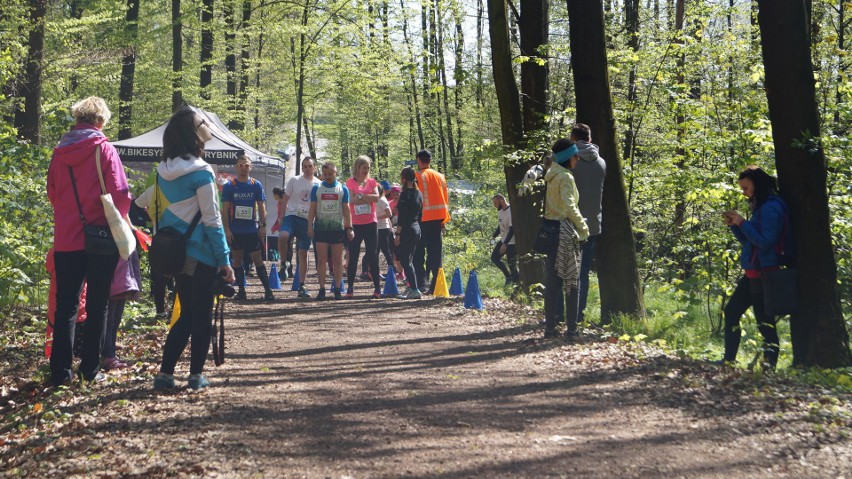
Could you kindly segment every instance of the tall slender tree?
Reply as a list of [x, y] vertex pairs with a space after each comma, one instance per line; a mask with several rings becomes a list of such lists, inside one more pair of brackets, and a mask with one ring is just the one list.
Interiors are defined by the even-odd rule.
[[123, 56], [119, 95], [119, 128], [118, 139], [126, 139], [132, 137], [132, 112], [134, 96], [134, 88], [138, 31], [138, 20], [140, 4], [140, 0], [127, 0], [127, 10], [125, 20], [125, 31], [127, 39], [127, 45]]
[[781, 194], [789, 205], [794, 241], [798, 245], [796, 263], [799, 273], [798, 287], [801, 311], [790, 318], [794, 363], [807, 366], [838, 367], [852, 364], [848, 336], [837, 291], [837, 270], [832, 245], [827, 190], [827, 164], [820, 141], [820, 127], [811, 57], [808, 16], [803, 0], [758, 0], [758, 16], [765, 73], [765, 85]]
[[214, 0], [203, 0], [202, 4], [201, 17], [202, 30], [201, 31], [201, 40], [200, 61], [201, 65], [200, 80], [201, 97], [209, 101], [211, 97], [211, 92], [209, 88], [212, 82], [214, 35], [213, 14], [214, 16]]
[[602, 232], [598, 246], [597, 259], [601, 298], [601, 319], [608, 323], [615, 315], [624, 314], [644, 317], [644, 307], [631, 219], [626, 198], [622, 169], [616, 141], [616, 132], [608, 70], [603, 3], [599, 0], [567, 0], [570, 30], [571, 61], [574, 77], [578, 121], [588, 124], [599, 144], [601, 155], [606, 160], [607, 170], [603, 191]]
[[41, 139], [41, 126], [40, 122], [42, 99], [42, 70], [44, 53], [45, 20], [48, 0], [29, 0], [29, 29], [27, 51], [24, 71], [25, 75], [24, 80], [20, 85], [19, 93], [23, 93], [23, 109], [16, 101], [15, 124], [20, 138], [35, 143], [39, 143]]
[[183, 66], [182, 12], [181, 11], [181, 0], [172, 0], [172, 69], [173, 73], [172, 82], [172, 110], [177, 111], [184, 103], [182, 90], [183, 76], [182, 72]]

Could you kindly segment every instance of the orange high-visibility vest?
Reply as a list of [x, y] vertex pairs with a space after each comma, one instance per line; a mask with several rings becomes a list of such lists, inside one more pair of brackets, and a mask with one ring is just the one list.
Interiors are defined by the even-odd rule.
[[450, 221], [448, 189], [446, 180], [444, 175], [431, 168], [427, 168], [417, 172], [418, 185], [423, 197], [423, 208], [421, 221], [430, 221], [441, 220], [443, 224]]

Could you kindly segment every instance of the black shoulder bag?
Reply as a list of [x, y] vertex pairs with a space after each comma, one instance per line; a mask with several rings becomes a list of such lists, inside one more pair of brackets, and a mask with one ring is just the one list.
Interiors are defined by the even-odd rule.
[[149, 250], [149, 261], [151, 269], [154, 273], [171, 276], [179, 273], [183, 270], [186, 257], [186, 243], [201, 219], [201, 211], [197, 212], [185, 234], [172, 227], [165, 227], [161, 229], [158, 226], [159, 212], [158, 200], [159, 194], [158, 175], [157, 175], [155, 192], [155, 211], [154, 216], [155, 230]]
[[[537, 252], [543, 254], [548, 254], [556, 250], [558, 246], [560, 225], [558, 221], [551, 221], [547, 220], [542, 216], [540, 226], [533, 244], [533, 249]], [[546, 193], [547, 189], [545, 186], [544, 207], [546, 211]]]
[[70, 178], [73, 190], [85, 236], [85, 249], [87, 254], [103, 256], [118, 255], [118, 248], [114, 240], [110, 229], [108, 225], [97, 225], [87, 224], [84, 217], [82, 207], [79, 198], [72, 167], [68, 166]]

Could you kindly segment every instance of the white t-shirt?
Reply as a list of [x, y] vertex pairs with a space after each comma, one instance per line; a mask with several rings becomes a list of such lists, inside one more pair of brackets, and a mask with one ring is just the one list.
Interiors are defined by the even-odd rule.
[[[511, 210], [509, 206], [505, 209], [498, 211], [498, 219], [500, 231], [500, 235], [501, 241], [505, 241], [505, 239], [512, 225]], [[514, 235], [508, 243], [510, 245], [515, 245], [515, 240]]]
[[382, 219], [381, 216], [390, 214], [391, 210], [390, 205], [387, 199], [383, 196], [381, 196], [376, 204], [376, 213], [378, 218], [378, 229], [391, 229], [391, 218], [386, 218]]
[[313, 187], [321, 182], [318, 178], [312, 177], [306, 180], [302, 174], [300, 176], [291, 178], [285, 187], [285, 194], [288, 198], [287, 208], [284, 216], [296, 216], [307, 219], [310, 206], [310, 194]]

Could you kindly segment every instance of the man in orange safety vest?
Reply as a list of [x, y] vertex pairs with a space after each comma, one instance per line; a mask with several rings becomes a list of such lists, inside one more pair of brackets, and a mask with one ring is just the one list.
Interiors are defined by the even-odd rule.
[[414, 252], [414, 268], [419, 285], [430, 285], [423, 290], [427, 294], [431, 294], [434, 290], [438, 271], [442, 266], [442, 241], [445, 225], [450, 219], [448, 189], [445, 176], [430, 167], [432, 156], [427, 149], [419, 151], [416, 158], [419, 170], [417, 174], [418, 185], [423, 197], [423, 209], [420, 223], [421, 233], [421, 238]]

